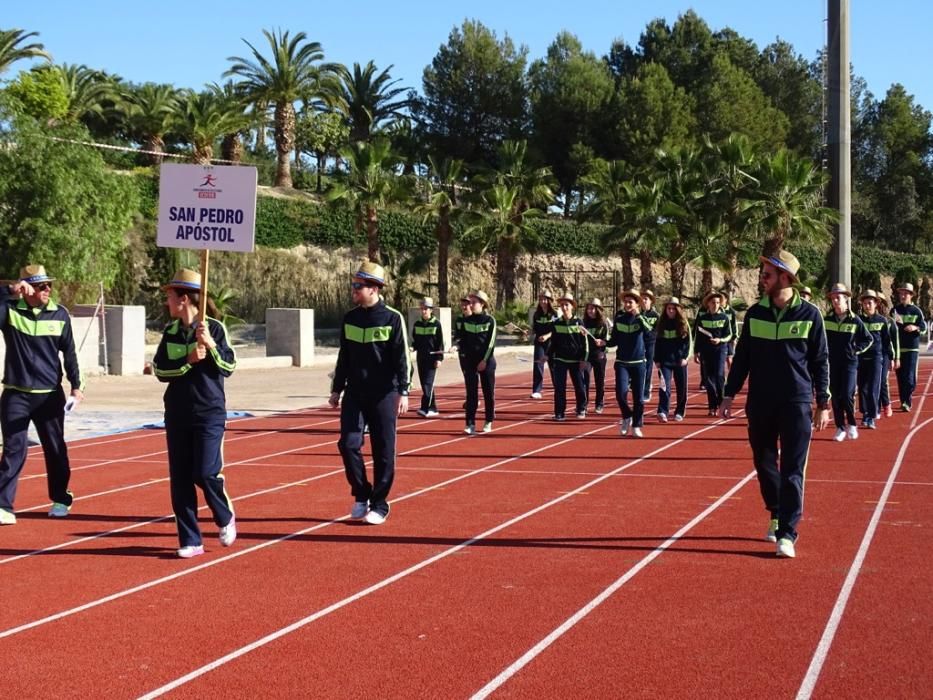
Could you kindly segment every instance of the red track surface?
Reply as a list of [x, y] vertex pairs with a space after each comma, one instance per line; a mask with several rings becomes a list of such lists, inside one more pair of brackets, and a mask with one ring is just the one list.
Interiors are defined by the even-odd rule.
[[19, 524], [0, 529], [0, 565], [4, 594], [0, 614], [0, 677], [8, 697], [315, 697], [725, 697], [928, 697], [933, 683], [933, 570], [928, 554], [933, 510], [931, 364], [924, 363], [914, 412], [887, 419], [857, 442], [833, 443], [830, 430], [817, 435], [811, 451], [805, 511], [796, 560], [778, 560], [763, 536], [767, 520], [753, 476], [742, 417], [725, 423], [703, 418], [705, 400], [694, 395], [684, 424], [646, 422], [646, 440], [618, 437], [616, 409], [584, 421], [550, 422], [550, 401], [528, 402], [525, 376], [500, 379], [499, 415], [492, 435], [462, 436], [461, 389], [446, 388], [440, 420], [403, 419], [391, 518], [379, 528], [346, 521], [350, 499], [335, 445], [336, 413], [320, 410], [232, 422], [226, 444], [228, 487], [236, 502], [240, 538], [230, 550], [217, 545], [215, 526], [203, 519], [208, 554], [187, 562], [175, 558], [163, 434], [150, 430], [71, 444], [77, 500], [69, 519], [49, 520], [41, 455], [31, 452], [18, 497]]

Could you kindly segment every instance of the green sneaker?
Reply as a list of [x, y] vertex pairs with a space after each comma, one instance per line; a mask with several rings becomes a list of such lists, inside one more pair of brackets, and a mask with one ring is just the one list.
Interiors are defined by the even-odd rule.
[[11, 525], [16, 524], [17, 520], [15, 514], [11, 511], [4, 509], [0, 508], [0, 525]]
[[770, 519], [768, 529], [766, 535], [765, 540], [771, 542], [777, 542], [777, 538], [776, 534], [778, 527], [779, 523], [778, 519]]

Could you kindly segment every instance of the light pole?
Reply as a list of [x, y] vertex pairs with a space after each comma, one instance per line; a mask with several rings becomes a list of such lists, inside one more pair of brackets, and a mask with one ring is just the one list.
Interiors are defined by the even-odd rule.
[[829, 260], [830, 284], [841, 282], [851, 288], [851, 117], [850, 90], [850, 30], [849, 26], [850, 0], [828, 0], [827, 48], [828, 59], [828, 155], [830, 174], [828, 205], [839, 212], [839, 221], [834, 227], [834, 241]]

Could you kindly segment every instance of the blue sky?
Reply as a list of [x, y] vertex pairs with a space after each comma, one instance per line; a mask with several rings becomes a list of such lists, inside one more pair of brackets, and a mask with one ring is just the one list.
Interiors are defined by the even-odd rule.
[[[374, 60], [380, 69], [394, 63], [392, 75], [420, 91], [422, 73], [453, 28], [467, 18], [479, 20], [502, 36], [507, 33], [516, 43], [527, 45], [530, 59], [541, 57], [558, 32], [565, 29], [577, 35], [586, 49], [602, 57], [616, 37], [635, 45], [647, 22], [660, 15], [670, 23], [691, 7], [716, 30], [728, 26], [763, 47], [779, 36], [810, 60], [824, 43], [826, 0], [584, 0], [577, 2], [510, 0], [474, 0], [464, 4], [422, 0], [387, 2], [231, 1], [227, 2], [164, 0], [160, 3], [128, 3], [124, 0], [95, 0], [85, 3], [72, 0], [20, 0], [6, 3], [0, 26], [36, 31], [57, 62], [80, 63], [107, 70], [134, 82], [155, 81], [195, 88], [220, 79], [230, 56], [249, 54], [242, 37], [262, 47], [262, 27], [305, 31], [310, 39], [322, 43], [327, 60], [349, 64]], [[916, 0], [851, 0], [852, 59], [856, 73], [865, 78], [876, 97], [882, 97], [893, 82], [899, 82], [926, 108], [933, 111], [933, 82], [928, 74], [933, 62], [933, 43], [928, 35], [933, 24], [933, 3]]]

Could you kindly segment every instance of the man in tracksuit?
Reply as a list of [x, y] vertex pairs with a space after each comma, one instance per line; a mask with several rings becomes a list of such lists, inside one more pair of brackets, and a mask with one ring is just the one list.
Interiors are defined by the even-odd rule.
[[797, 527], [802, 515], [805, 475], [813, 422], [812, 399], [816, 395], [818, 414], [815, 424], [817, 431], [826, 427], [829, 419], [829, 369], [827, 344], [823, 321], [818, 307], [803, 300], [794, 289], [799, 263], [796, 257], [782, 250], [769, 257], [761, 257], [760, 281], [766, 295], [747, 311], [720, 409], [722, 418], [730, 417], [731, 403], [748, 377], [749, 387], [746, 407], [749, 439], [763, 499], [771, 518], [766, 538], [777, 543], [778, 557], [794, 557]]
[[433, 314], [434, 303], [432, 298], [426, 297], [420, 302], [421, 317], [415, 321], [413, 328], [412, 341], [416, 356], [417, 369], [422, 390], [421, 406], [417, 414], [425, 417], [432, 417], [438, 415], [434, 386], [437, 369], [444, 358], [444, 342], [443, 331], [439, 320]]
[[844, 283], [836, 283], [827, 294], [833, 308], [825, 315], [824, 322], [828, 345], [833, 416], [837, 428], [834, 440], [840, 443], [846, 439], [858, 439], [858, 431], [856, 423], [854, 397], [857, 386], [858, 357], [873, 344], [873, 338], [862, 321], [849, 307], [850, 292]]
[[[385, 282], [385, 272], [380, 265], [365, 261], [351, 279], [351, 295], [356, 307], [345, 314], [341, 328], [340, 345], [329, 404], [336, 409], [343, 393], [341, 412], [341, 435], [338, 445], [354, 500], [350, 516], [374, 525], [382, 524], [389, 515], [388, 498], [395, 472], [397, 417], [407, 411], [411, 371], [405, 322], [400, 312], [386, 305], [380, 295]], [[365, 424], [369, 429], [373, 459], [373, 484], [368, 481], [361, 451]]]
[[27, 433], [30, 420], [35, 424], [45, 457], [49, 497], [52, 502], [49, 517], [66, 517], [74, 499], [69, 489], [70, 467], [63, 431], [66, 400], [61, 384], [63, 376], [61, 353], [74, 404], [83, 399], [83, 384], [78, 363], [70, 317], [66, 309], [49, 299], [54, 278], [49, 277], [42, 265], [28, 265], [21, 270], [20, 280], [9, 285], [0, 285], [0, 324], [6, 348], [2, 395], [0, 399], [0, 422], [2, 426], [3, 450], [0, 459], [0, 525], [15, 525], [14, 503], [19, 476], [26, 460], [28, 447]]
[[900, 354], [900, 365], [896, 373], [901, 410], [908, 413], [911, 409], [912, 399], [916, 387], [921, 334], [926, 330], [926, 325], [921, 309], [913, 304], [914, 284], [907, 282], [897, 289], [900, 303], [894, 306], [891, 313], [897, 325]]
[[643, 402], [647, 403], [651, 399], [653, 379], [653, 372], [656, 337], [654, 330], [660, 316], [653, 306], [655, 299], [654, 291], [644, 288], [641, 292], [641, 318], [651, 332], [645, 337], [646, 371], [645, 370]]

